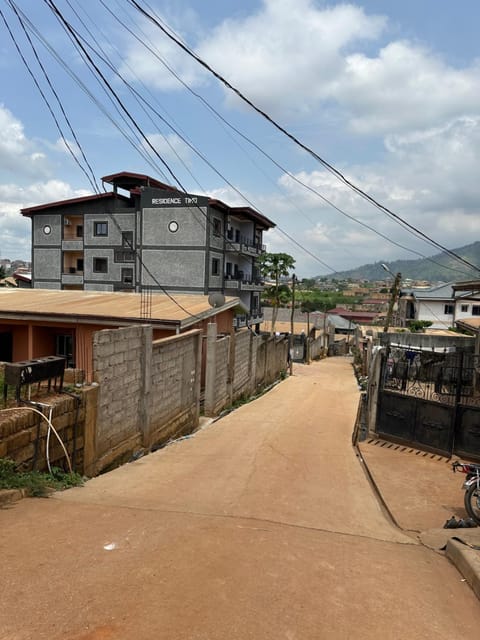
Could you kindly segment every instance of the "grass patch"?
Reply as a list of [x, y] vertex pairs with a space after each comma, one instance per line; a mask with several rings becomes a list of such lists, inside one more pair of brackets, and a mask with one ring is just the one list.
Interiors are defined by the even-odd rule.
[[17, 468], [17, 464], [12, 460], [5, 458], [0, 458], [0, 489], [26, 489], [31, 496], [40, 497], [47, 495], [52, 490], [62, 490], [83, 484], [83, 479], [79, 474], [75, 473], [70, 474], [56, 467], [52, 467], [52, 473], [44, 473], [36, 471], [22, 471]]

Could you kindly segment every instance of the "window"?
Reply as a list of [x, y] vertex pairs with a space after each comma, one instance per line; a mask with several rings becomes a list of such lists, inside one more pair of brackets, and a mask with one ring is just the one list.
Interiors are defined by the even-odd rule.
[[132, 249], [133, 247], [133, 231], [126, 231], [122, 232], [122, 247]]
[[84, 262], [83, 258], [81, 259], [77, 259], [77, 266], [76, 268], [78, 272], [83, 272], [84, 270]]
[[462, 304], [461, 307], [461, 312], [463, 312], [465, 313], [469, 311], [469, 305], [467, 304]]
[[221, 220], [217, 218], [213, 218], [213, 232], [214, 236], [221, 236], [222, 232], [222, 222]]
[[219, 274], [220, 260], [217, 258], [212, 258], [212, 263], [211, 272], [213, 276], [218, 276]]
[[83, 238], [83, 225], [77, 225], [76, 228], [76, 237], [79, 238]]
[[453, 315], [454, 309], [454, 305], [452, 304], [445, 304], [444, 307], [444, 314], [447, 315]]
[[472, 305], [472, 315], [475, 316], [480, 316], [480, 306], [478, 305]]
[[121, 278], [122, 284], [129, 286], [133, 286], [133, 269], [131, 268], [122, 268], [121, 271]]
[[56, 355], [58, 356], [65, 357], [67, 361], [66, 364], [67, 367], [74, 367], [75, 365], [73, 355], [73, 340], [72, 335], [56, 335]]
[[108, 262], [107, 258], [93, 258], [93, 272], [98, 273], [107, 273], [108, 271]]
[[94, 235], [97, 236], [108, 236], [108, 222], [95, 222], [94, 225]]

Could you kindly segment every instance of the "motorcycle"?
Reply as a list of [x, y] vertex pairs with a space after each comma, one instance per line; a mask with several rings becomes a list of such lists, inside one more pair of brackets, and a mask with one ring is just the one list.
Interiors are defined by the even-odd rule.
[[465, 509], [469, 517], [478, 525], [480, 525], [480, 464], [468, 462], [454, 461], [452, 465], [453, 472], [459, 472], [467, 475], [462, 487], [465, 491], [464, 496], [464, 503]]

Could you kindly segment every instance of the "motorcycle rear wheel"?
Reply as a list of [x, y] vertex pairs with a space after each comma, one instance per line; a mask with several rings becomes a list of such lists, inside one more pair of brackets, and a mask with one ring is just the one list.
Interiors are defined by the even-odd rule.
[[480, 488], [477, 487], [476, 483], [474, 483], [465, 491], [464, 498], [464, 503], [468, 516], [472, 518], [480, 526]]

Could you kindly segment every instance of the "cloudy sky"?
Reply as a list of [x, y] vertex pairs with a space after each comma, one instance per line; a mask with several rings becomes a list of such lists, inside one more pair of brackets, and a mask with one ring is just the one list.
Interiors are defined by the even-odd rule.
[[[45, 0], [7, 0], [0, 5], [0, 70], [3, 92], [0, 103], [0, 257], [30, 258], [30, 223], [18, 213], [21, 208], [93, 192], [91, 173], [97, 178], [121, 171], [146, 173], [197, 194], [203, 192], [231, 204], [250, 204], [279, 225], [267, 235], [268, 251], [285, 251], [295, 257], [300, 278], [367, 263], [431, 255], [437, 252], [348, 189], [312, 157], [257, 114], [141, 15], [129, 0], [55, 0], [55, 5], [85, 48], [85, 54], [71, 40]], [[475, 0], [455, 4], [444, 0], [367, 0], [357, 3], [323, 2], [319, 0], [151, 0], [139, 3], [262, 110], [368, 194], [438, 242], [452, 249], [478, 240], [480, 233], [480, 56], [477, 33], [480, 8]], [[98, 71], [87, 68], [86, 53]]]

